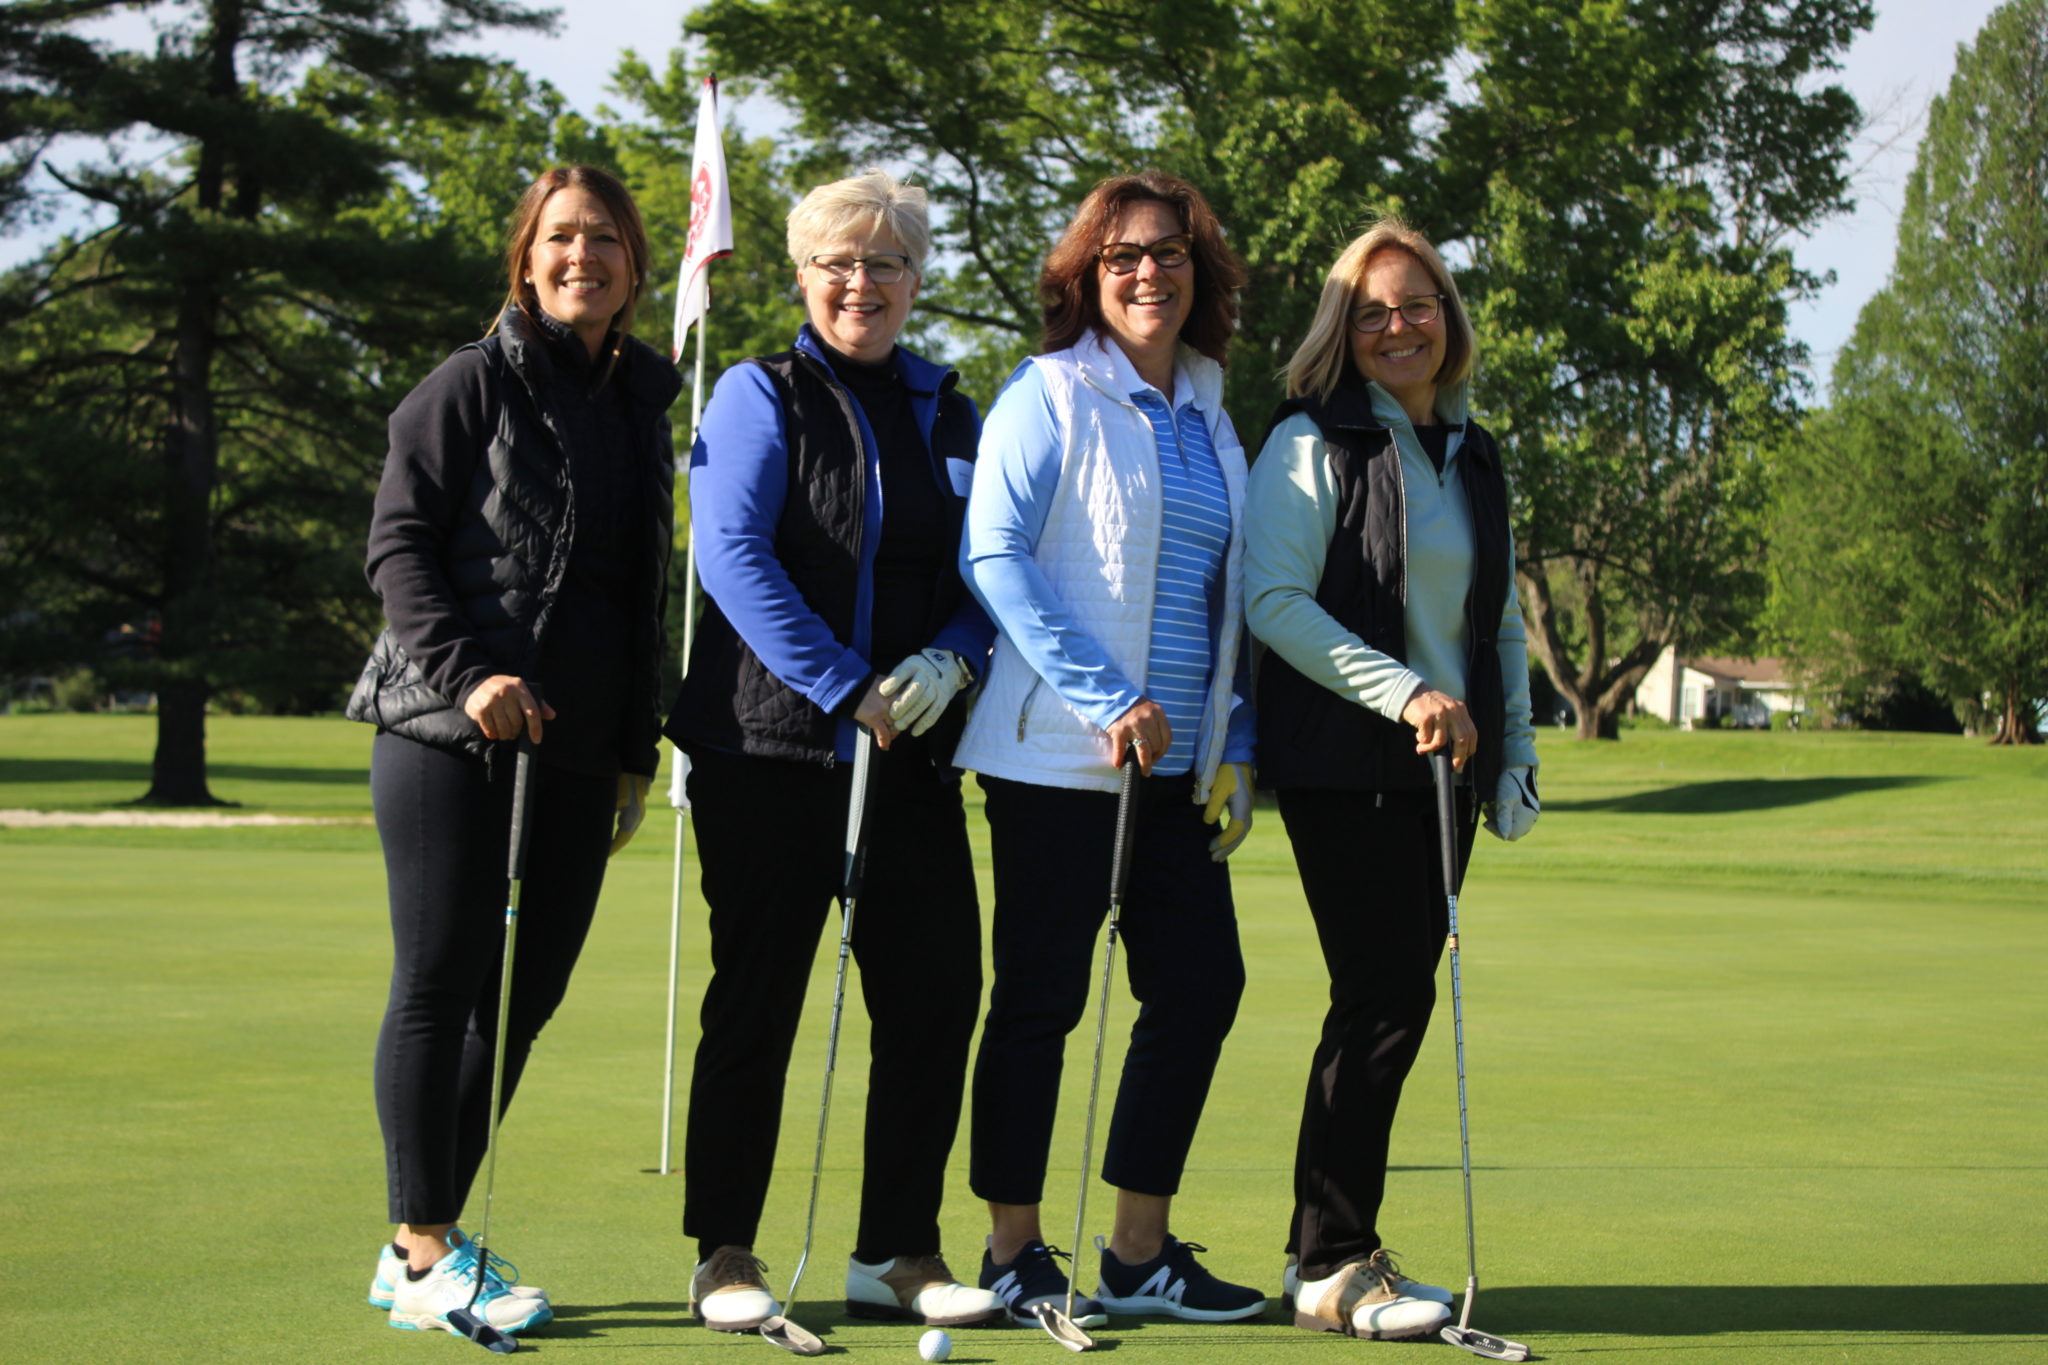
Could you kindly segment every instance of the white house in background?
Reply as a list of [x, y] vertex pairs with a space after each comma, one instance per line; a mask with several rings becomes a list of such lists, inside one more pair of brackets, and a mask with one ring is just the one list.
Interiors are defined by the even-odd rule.
[[1690, 730], [1710, 716], [1725, 726], [1767, 727], [1771, 712], [1803, 710], [1802, 690], [1786, 679], [1781, 660], [1698, 656], [1679, 659], [1672, 647], [1666, 648], [1635, 690], [1636, 710]]

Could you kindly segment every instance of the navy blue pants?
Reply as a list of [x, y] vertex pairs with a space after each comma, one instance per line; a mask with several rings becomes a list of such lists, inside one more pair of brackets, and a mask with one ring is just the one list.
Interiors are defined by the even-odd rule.
[[[1382, 1247], [1377, 1220], [1384, 1193], [1390, 1135], [1402, 1088], [1422, 1044], [1435, 1001], [1435, 975], [1447, 935], [1447, 911], [1434, 791], [1386, 793], [1282, 789], [1277, 797], [1330, 976], [1330, 998], [1306, 1091], [1297, 1148], [1294, 1209], [1287, 1250], [1299, 1254], [1303, 1278], [1320, 1279]], [[1469, 788], [1460, 788], [1457, 844], [1460, 869], [1470, 859], [1474, 808]]]
[[[389, 999], [377, 1046], [374, 1087], [386, 1151], [389, 1216], [393, 1223], [432, 1225], [457, 1222], [486, 1149], [507, 898], [512, 780], [488, 781], [483, 763], [380, 732], [374, 739], [371, 772], [373, 806], [386, 864], [394, 954]], [[534, 1041], [563, 997], [596, 908], [613, 831], [617, 778], [576, 775], [536, 762], [506, 1045], [504, 1099], [508, 1106]]]
[[[993, 987], [974, 1077], [971, 1186], [982, 1199], [1021, 1206], [1041, 1203], [1067, 1037], [1094, 1003], [1100, 975], [1099, 933], [1107, 916], [1117, 797], [1111, 793], [1071, 790], [982, 776], [994, 863]], [[1135, 854], [1120, 920], [1119, 954], [1140, 1007], [1124, 1055], [1100, 1174], [1112, 1186], [1158, 1197], [1176, 1193], [1217, 1063], [1245, 982], [1227, 867], [1212, 861], [1206, 845], [1214, 833], [1192, 801], [1191, 776], [1145, 778], [1140, 785]]]

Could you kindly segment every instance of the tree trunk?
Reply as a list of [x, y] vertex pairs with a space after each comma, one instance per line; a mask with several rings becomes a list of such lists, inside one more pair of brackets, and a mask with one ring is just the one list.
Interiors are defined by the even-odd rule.
[[2003, 708], [1998, 727], [1990, 743], [1996, 745], [2033, 745], [2042, 743], [2041, 736], [2032, 721], [2032, 706], [2022, 687], [2009, 682], [2003, 688]]
[[[158, 741], [146, 804], [216, 805], [207, 784], [204, 732], [217, 604], [211, 503], [218, 474], [218, 427], [210, 384], [221, 298], [216, 272], [232, 268], [201, 248], [186, 258], [171, 365], [171, 405], [161, 455], [164, 493], [161, 648], [158, 660]], [[214, 0], [206, 93], [223, 102], [233, 102], [239, 89], [234, 59], [245, 19], [240, 0]], [[201, 143], [193, 191], [200, 230], [216, 221], [224, 205], [229, 176], [224, 152], [216, 141]]]
[[157, 691], [158, 724], [156, 749], [152, 769], [152, 786], [138, 804], [174, 806], [216, 806], [228, 804], [212, 796], [207, 783], [205, 749], [205, 711], [208, 689], [204, 683], [180, 680], [166, 684]]

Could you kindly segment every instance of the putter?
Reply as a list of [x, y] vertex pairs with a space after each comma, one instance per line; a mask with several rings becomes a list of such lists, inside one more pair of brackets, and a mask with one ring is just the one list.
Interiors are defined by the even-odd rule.
[[[1084, 1244], [1086, 1198], [1092, 1162], [1092, 1141], [1097, 1112], [1109, 999], [1112, 984], [1120, 918], [1134, 852], [1136, 829], [1136, 801], [1140, 772], [1136, 745], [1127, 747], [1122, 759], [1112, 859], [1111, 885], [1088, 1108], [1085, 1124], [1073, 1243], [1077, 1248]], [[1096, 1341], [1071, 1320], [1076, 1294], [1071, 1271], [1064, 1313], [1045, 1303], [1040, 1310], [1040, 1325], [1065, 1348], [1078, 1352], [1094, 1348]]]
[[[785, 1301], [785, 1310], [794, 1305], [812, 1247], [847, 978], [852, 928], [863, 878], [867, 847], [866, 805], [872, 793], [874, 736], [862, 727], [857, 734], [846, 831], [841, 890], [842, 921], [827, 1047], [827, 1054], [803, 1245]], [[779, 1313], [763, 1322], [758, 1331], [773, 1344], [800, 1355], [816, 1355], [825, 1349], [821, 1340]]]
[[1436, 793], [1443, 876], [1448, 908], [1448, 941], [1453, 992], [1454, 1035], [1468, 1266], [1468, 1281], [1458, 1325], [1444, 1327], [1440, 1334], [1444, 1341], [1481, 1357], [1513, 1362], [1528, 1360], [1529, 1347], [1470, 1327], [1470, 1317], [1477, 1290], [1476, 1260], [1463, 1029], [1458, 920], [1458, 869], [1453, 766], [1448, 751], [1440, 749], [1430, 755]]
[[503, 953], [495, 1034], [489, 1134], [486, 1158], [484, 1210], [478, 1234], [471, 1240], [476, 1256], [475, 1286], [468, 1306], [448, 1312], [448, 1319], [466, 1338], [494, 1353], [511, 1354], [518, 1350], [516, 1338], [483, 1320], [474, 1310], [488, 1276], [488, 1245], [498, 1149], [505, 1051], [517, 933], [521, 885], [527, 849], [531, 765], [534, 745], [523, 736], [518, 745], [513, 790]]

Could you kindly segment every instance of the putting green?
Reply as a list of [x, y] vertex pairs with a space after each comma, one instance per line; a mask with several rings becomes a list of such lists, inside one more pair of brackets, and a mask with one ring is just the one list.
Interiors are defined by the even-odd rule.
[[[2048, 1355], [2047, 1065], [2048, 756], [1935, 737], [1632, 733], [1617, 745], [1543, 739], [1545, 815], [1533, 837], [1512, 849], [1485, 838], [1461, 905], [1480, 1265], [1477, 1326], [1526, 1341], [1540, 1358], [1636, 1361], [2005, 1365]], [[245, 829], [0, 829], [0, 1121], [4, 1358], [26, 1362], [467, 1361], [485, 1357], [455, 1337], [392, 1332], [360, 1301], [382, 1225], [381, 1161], [367, 1074], [389, 964], [380, 861], [365, 825]], [[680, 1312], [689, 1254], [678, 1232], [681, 1178], [656, 1176], [672, 817], [664, 810], [615, 866], [588, 953], [506, 1125], [493, 1238], [557, 1300], [557, 1321], [528, 1342], [537, 1357], [685, 1361], [782, 1359], [761, 1341], [706, 1334]], [[1360, 1343], [1293, 1330], [1276, 1304], [1296, 1113], [1325, 983], [1278, 819], [1269, 808], [1233, 866], [1251, 982], [1176, 1209], [1176, 1231], [1213, 1248], [1207, 1265], [1276, 1294], [1265, 1319], [1221, 1328], [1120, 1319], [1102, 1336], [1133, 1361], [1466, 1360], [1442, 1344]], [[1418, 1277], [1461, 1287], [1464, 1252], [1447, 982], [1436, 1028], [1403, 1103], [1383, 1228]], [[215, 720], [216, 793], [256, 811], [360, 817], [368, 731], [336, 721]], [[108, 810], [146, 780], [147, 725], [127, 718], [0, 717], [0, 806]], [[845, 1318], [835, 1273], [851, 1241], [864, 1091], [865, 1020], [852, 1008], [843, 1041], [816, 1252], [795, 1317], [856, 1358], [911, 1360], [918, 1331]], [[762, 1253], [785, 1278], [800, 1242], [832, 962], [821, 952], [791, 1083]], [[1054, 1189], [1068, 1189], [1077, 1162], [1088, 1039], [1075, 1038], [1054, 1154]], [[1058, 1350], [1035, 1331], [956, 1332], [954, 1361], [1049, 1361]], [[963, 1136], [944, 1223], [954, 1269], [971, 1277], [983, 1227], [966, 1185]], [[682, 1087], [705, 956], [693, 860], [685, 878]], [[1052, 1204], [1046, 1221], [1062, 1244], [1072, 1215]]]

